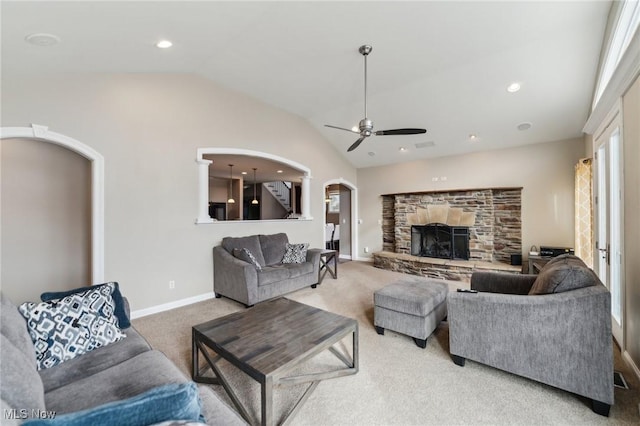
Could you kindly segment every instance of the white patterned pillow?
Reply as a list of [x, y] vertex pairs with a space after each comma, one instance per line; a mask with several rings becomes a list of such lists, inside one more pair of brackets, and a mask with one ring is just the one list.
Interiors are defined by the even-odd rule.
[[307, 250], [309, 243], [293, 244], [286, 243], [286, 250], [283, 258], [282, 263], [302, 263], [306, 262]]
[[249, 263], [253, 265], [259, 272], [263, 269], [260, 264], [255, 257], [251, 252], [251, 251], [246, 248], [239, 249], [234, 247], [233, 252], [234, 257]]
[[82, 354], [117, 341], [127, 336], [118, 327], [117, 317], [114, 315], [115, 305], [112, 295], [115, 288], [113, 282], [94, 289], [90, 288], [83, 292], [73, 294], [58, 300], [54, 300], [38, 303], [26, 302], [19, 306], [19, 311], [27, 321], [27, 326], [36, 351], [36, 357], [38, 370], [49, 368]]

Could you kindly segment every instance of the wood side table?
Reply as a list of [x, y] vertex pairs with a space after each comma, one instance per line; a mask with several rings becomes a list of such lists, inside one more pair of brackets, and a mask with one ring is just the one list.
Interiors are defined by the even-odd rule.
[[338, 269], [338, 252], [335, 250], [328, 250], [323, 250], [320, 254], [320, 262], [319, 279], [318, 283], [320, 284], [323, 280], [327, 272], [335, 279], [337, 279]]

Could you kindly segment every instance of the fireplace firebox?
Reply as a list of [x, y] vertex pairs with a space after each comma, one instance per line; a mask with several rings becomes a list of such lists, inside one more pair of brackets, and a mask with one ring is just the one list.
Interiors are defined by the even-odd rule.
[[469, 228], [465, 227], [449, 226], [445, 224], [435, 223], [426, 225], [413, 225], [411, 228], [411, 255], [417, 256], [450, 259], [456, 259], [469, 260]]

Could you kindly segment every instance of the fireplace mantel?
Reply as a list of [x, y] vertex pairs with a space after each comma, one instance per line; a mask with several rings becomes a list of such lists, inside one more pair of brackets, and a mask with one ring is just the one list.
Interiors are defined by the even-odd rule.
[[460, 192], [483, 191], [489, 190], [498, 191], [511, 191], [516, 190], [521, 191], [524, 187], [496, 187], [492, 188], [483, 188], [461, 189], [438, 190], [420, 191], [416, 191], [399, 193], [381, 194], [382, 197], [390, 196], [405, 195], [420, 195], [429, 194], [452, 193]]

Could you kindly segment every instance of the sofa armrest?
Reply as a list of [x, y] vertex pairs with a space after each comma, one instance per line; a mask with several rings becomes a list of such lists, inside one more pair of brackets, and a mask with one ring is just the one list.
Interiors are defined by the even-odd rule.
[[313, 274], [314, 272], [315, 277], [319, 277], [320, 265], [320, 255], [323, 250], [324, 249], [317, 248], [307, 249], [307, 256], [306, 260], [307, 262], [311, 262], [313, 265], [314, 269]]
[[533, 296], [487, 293], [450, 293], [448, 299], [448, 312], [450, 347], [451, 354], [495, 367], [609, 404], [613, 403], [613, 386], [611, 378], [613, 371], [613, 352], [611, 331], [610, 294], [604, 286], [598, 285], [561, 293]]
[[471, 279], [471, 289], [483, 292], [508, 294], [527, 295], [537, 276], [535, 275], [529, 275], [513, 274], [501, 272], [488, 272], [482, 271], [473, 273]]
[[236, 258], [228, 252], [221, 246], [215, 246], [213, 250], [214, 278], [214, 292], [250, 306], [258, 302], [258, 273], [255, 267], [247, 262]]

